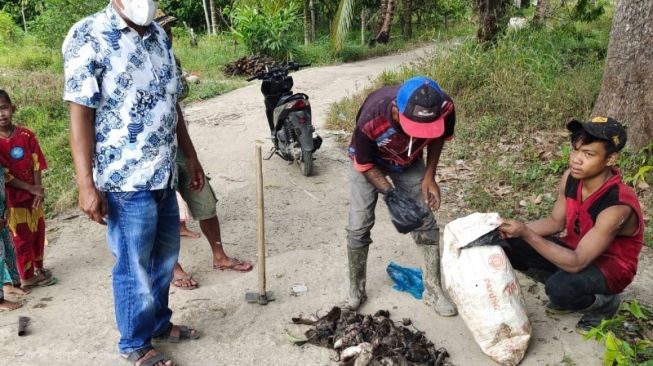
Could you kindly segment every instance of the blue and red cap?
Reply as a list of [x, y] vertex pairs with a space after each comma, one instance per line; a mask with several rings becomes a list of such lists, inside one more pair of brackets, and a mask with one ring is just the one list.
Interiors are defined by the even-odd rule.
[[396, 97], [396, 104], [399, 111], [399, 122], [404, 132], [410, 136], [418, 138], [437, 138], [443, 135], [445, 130], [445, 124], [441, 109], [445, 101], [445, 97], [438, 84], [432, 79], [423, 76], [419, 76], [406, 80], [401, 86]]

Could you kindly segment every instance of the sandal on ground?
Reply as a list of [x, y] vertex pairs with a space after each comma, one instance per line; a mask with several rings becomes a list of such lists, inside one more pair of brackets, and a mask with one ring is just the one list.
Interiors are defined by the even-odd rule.
[[[122, 354], [122, 357], [136, 366], [153, 366], [161, 362], [165, 365], [168, 362], [172, 362], [172, 365], [174, 366], [174, 362], [163, 354], [156, 351], [153, 347], [149, 346], [144, 348], [136, 350], [126, 354]], [[153, 350], [157, 353], [144, 360], [144, 358]]]
[[[192, 276], [184, 276], [186, 277], [182, 277], [174, 278], [172, 282], [171, 281], [172, 286], [182, 290], [193, 290], [198, 288], [199, 284], [195, 281], [194, 280]], [[188, 283], [189, 285], [187, 286], [184, 284]], [[195, 282], [194, 284], [192, 283]]]
[[43, 268], [39, 268], [34, 270], [34, 274], [37, 276], [41, 275], [44, 279], [48, 279], [52, 277], [52, 273], [49, 269]]
[[238, 272], [248, 272], [252, 270], [253, 269], [253, 265], [252, 264], [248, 262], [244, 262], [238, 259], [234, 258], [230, 258], [230, 264], [225, 266], [219, 265], [214, 265], [213, 267], [214, 269], [218, 269], [222, 271], [227, 270], [232, 270]]
[[58, 283], [58, 279], [55, 277], [49, 277], [36, 282], [32, 284], [20, 286], [24, 289], [30, 289], [38, 287], [46, 287], [54, 285]]
[[183, 341], [195, 340], [200, 338], [200, 337], [196, 330], [188, 327], [187, 326], [171, 325], [166, 331], [154, 337], [155, 340], [164, 341], [172, 343], [179, 343]]

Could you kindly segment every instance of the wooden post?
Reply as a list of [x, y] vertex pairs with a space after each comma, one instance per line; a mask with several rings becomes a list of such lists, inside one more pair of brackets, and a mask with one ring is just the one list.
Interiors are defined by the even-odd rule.
[[257, 211], [258, 233], [258, 273], [259, 295], [266, 298], [266, 280], [265, 275], [266, 271], [265, 266], [265, 239], [264, 216], [264, 207], [263, 184], [262, 168], [261, 147], [260, 145], [256, 145], [256, 167], [257, 189]]

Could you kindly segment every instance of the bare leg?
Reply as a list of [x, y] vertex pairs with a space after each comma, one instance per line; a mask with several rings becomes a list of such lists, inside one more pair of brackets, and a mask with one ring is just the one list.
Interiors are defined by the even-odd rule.
[[225, 252], [222, 244], [220, 226], [218, 217], [214, 215], [214, 217], [200, 221], [200, 228], [210, 244], [213, 256], [213, 264], [214, 268], [226, 268], [246, 272], [252, 269], [251, 263], [241, 262], [228, 256]]
[[185, 221], [181, 221], [180, 224], [180, 236], [185, 236], [195, 238], [200, 238], [201, 234], [198, 232], [193, 231], [188, 228]]

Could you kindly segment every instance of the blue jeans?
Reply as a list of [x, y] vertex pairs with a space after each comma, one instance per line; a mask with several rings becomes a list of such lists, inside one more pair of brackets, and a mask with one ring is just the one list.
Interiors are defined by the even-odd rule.
[[121, 335], [118, 348], [122, 354], [150, 346], [152, 337], [166, 331], [171, 324], [170, 320], [172, 313], [168, 306], [169, 285], [172, 279], [174, 266], [178, 258], [180, 241], [179, 232], [179, 212], [175, 191], [171, 189], [163, 190], [128, 192], [106, 192], [108, 206], [108, 223], [107, 239], [109, 247], [116, 260], [112, 273], [115, 312], [118, 329]]

